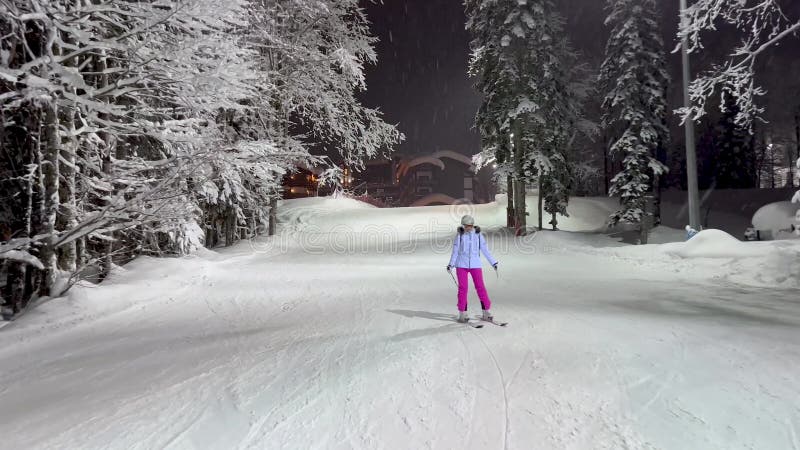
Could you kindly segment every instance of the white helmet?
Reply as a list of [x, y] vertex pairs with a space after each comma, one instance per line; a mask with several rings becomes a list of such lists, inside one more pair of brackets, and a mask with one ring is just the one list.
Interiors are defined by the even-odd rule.
[[474, 225], [475, 222], [473, 217], [470, 215], [464, 215], [461, 220], [461, 224], [465, 226], [468, 225]]

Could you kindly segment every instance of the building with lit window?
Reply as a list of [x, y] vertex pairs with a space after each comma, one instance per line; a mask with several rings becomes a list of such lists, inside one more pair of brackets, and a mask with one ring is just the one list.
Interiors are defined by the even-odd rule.
[[450, 151], [441, 151], [428, 155], [405, 157], [396, 156], [392, 159], [377, 159], [367, 163], [365, 171], [354, 175], [353, 187], [359, 194], [364, 192], [388, 205], [395, 206], [418, 206], [442, 204], [451, 204], [459, 202], [484, 203], [494, 199], [494, 188], [489, 176], [479, 176], [469, 157]]
[[313, 197], [318, 195], [319, 191], [319, 185], [317, 175], [308, 169], [302, 168], [298, 168], [295, 172], [286, 174], [283, 178], [282, 182], [283, 192], [283, 198], [288, 199], [308, 197]]

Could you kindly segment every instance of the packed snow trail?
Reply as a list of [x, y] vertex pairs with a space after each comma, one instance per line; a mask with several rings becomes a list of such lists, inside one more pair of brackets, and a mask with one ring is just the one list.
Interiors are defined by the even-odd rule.
[[[283, 209], [284, 234], [182, 259], [138, 258], [101, 286], [75, 288], [69, 298], [52, 300], [0, 331], [0, 448], [229, 449], [621, 449], [797, 449], [800, 426], [800, 293], [784, 275], [780, 289], [759, 286], [762, 276], [746, 281], [740, 262], [681, 259], [657, 250], [663, 246], [627, 247], [595, 234], [546, 232], [522, 242], [491, 227], [501, 219], [480, 208], [474, 215], [486, 227], [493, 253], [500, 261], [500, 279], [485, 277], [497, 319], [511, 321], [510, 326], [474, 329], [455, 322], [455, 287], [445, 270], [453, 228], [446, 208], [372, 209], [344, 201], [316, 200], [289, 202]], [[578, 213], [573, 224], [577, 231], [594, 221]], [[434, 218], [447, 228], [427, 232], [414, 225], [429, 226]], [[470, 311], [477, 315], [480, 303], [470, 291]]]

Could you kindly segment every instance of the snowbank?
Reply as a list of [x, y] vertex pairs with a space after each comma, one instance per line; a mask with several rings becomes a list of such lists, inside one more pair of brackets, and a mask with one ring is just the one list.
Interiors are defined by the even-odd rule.
[[752, 219], [752, 223], [755, 228], [762, 231], [769, 230], [774, 238], [785, 237], [790, 237], [792, 225], [800, 225], [800, 211], [797, 205], [787, 201], [772, 203], [764, 206], [755, 213]]
[[[377, 227], [385, 228], [390, 227], [404, 234], [409, 232], [428, 233], [451, 232], [459, 223], [461, 217], [466, 214], [474, 215], [478, 225], [487, 230], [502, 228], [506, 225], [507, 196], [499, 194], [494, 202], [482, 204], [439, 205], [382, 209], [352, 199], [324, 197], [285, 200], [279, 205], [278, 216], [284, 230], [297, 231], [310, 228], [325, 229], [346, 227], [354, 231], [362, 231]], [[577, 197], [571, 199], [568, 208], [569, 217], [558, 216], [558, 226], [560, 230], [576, 232], [600, 232], [605, 230], [607, 220], [615, 207], [615, 200], [606, 198], [587, 198]], [[529, 195], [525, 200], [529, 212], [528, 225], [532, 227], [538, 223], [537, 203], [538, 197]], [[543, 221], [546, 227], [551, 218], [548, 214]]]
[[279, 201], [278, 207], [282, 210], [309, 209], [314, 209], [326, 211], [345, 209], [365, 209], [376, 208], [375, 206], [354, 199], [343, 197], [339, 198], [335, 198], [331, 196], [325, 197], [311, 197], [285, 200]]
[[727, 280], [738, 284], [763, 287], [771, 287], [800, 288], [800, 241], [794, 240], [755, 242], [743, 242], [721, 230], [710, 229], [702, 231], [686, 242], [677, 242], [655, 245], [633, 246], [608, 249], [615, 257], [637, 261], [641, 264], [661, 266], [688, 277], [711, 278]]
[[768, 247], [755, 245], [741, 241], [721, 230], [710, 229], [702, 231], [686, 242], [662, 244], [662, 251], [685, 258], [731, 258], [764, 256], [769, 251]]
[[[570, 199], [567, 211], [570, 217], [564, 217], [558, 214], [558, 228], [567, 231], [596, 232], [605, 232], [607, 227], [609, 216], [618, 208], [618, 202], [616, 199], [604, 197], [574, 197]], [[536, 217], [538, 216], [537, 207], [538, 198], [529, 196], [527, 200], [527, 205], [531, 215], [529, 224], [535, 224]], [[548, 223], [550, 220], [550, 215], [545, 213], [543, 223], [544, 227], [548, 228]]]

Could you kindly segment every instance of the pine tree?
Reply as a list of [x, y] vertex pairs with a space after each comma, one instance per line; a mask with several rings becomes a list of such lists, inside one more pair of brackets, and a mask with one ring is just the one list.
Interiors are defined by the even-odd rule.
[[[589, 71], [586, 65], [578, 63], [579, 57], [568, 40], [563, 38], [558, 40], [548, 40], [551, 45], [547, 48], [551, 56], [547, 59], [537, 79], [543, 80], [541, 86], [550, 88], [539, 90], [540, 102], [548, 113], [538, 128], [532, 146], [538, 150], [538, 158], [531, 161], [542, 161], [541, 166], [531, 164], [531, 171], [539, 180], [540, 191], [539, 226], [541, 230], [544, 212], [551, 216], [549, 223], [554, 231], [558, 229], [558, 215], [568, 217], [567, 207], [571, 190], [573, 189], [577, 158], [574, 143], [580, 134], [591, 138], [596, 132], [596, 124], [586, 119], [583, 114], [583, 105], [591, 90], [589, 80]], [[550, 19], [554, 33], [561, 33], [563, 29], [563, 20], [554, 14]]]
[[[518, 210], [523, 209], [525, 204], [525, 195], [519, 196], [519, 187], [521, 179], [521, 170], [515, 162], [515, 153], [511, 138], [513, 134], [511, 112], [514, 108], [511, 100], [519, 94], [525, 83], [519, 76], [524, 73], [524, 61], [508, 59], [506, 50], [511, 40], [505, 19], [517, 8], [509, 2], [502, 2], [491, 0], [465, 0], [467, 20], [466, 27], [472, 36], [471, 47], [472, 53], [469, 70], [469, 74], [476, 79], [476, 89], [483, 94], [483, 101], [476, 116], [475, 124], [481, 136], [483, 160], [488, 161], [494, 160], [498, 166], [497, 172], [507, 174], [509, 209], [507, 223], [508, 227], [514, 227], [519, 219]], [[524, 28], [518, 28], [518, 34], [524, 34]]]
[[[472, 35], [470, 73], [476, 80], [476, 87], [484, 98], [476, 118], [476, 125], [482, 136], [484, 152], [492, 152], [504, 171], [511, 174], [514, 180], [514, 194], [515, 224], [523, 233], [526, 226], [525, 185], [546, 175], [568, 160], [562, 153], [576, 119], [575, 108], [576, 102], [571, 98], [567, 59], [574, 56], [563, 38], [563, 20], [556, 14], [553, 2], [549, 0], [535, 0], [514, 2], [495, 0], [466, 0], [467, 28]], [[556, 206], [563, 203], [568, 183], [549, 183], [548, 187], [559, 190], [548, 204], [552, 210], [564, 210]], [[567, 174], [565, 170], [556, 176], [559, 180]]]
[[665, 56], [658, 26], [658, 8], [655, 0], [608, 0], [609, 14], [605, 23], [613, 28], [606, 49], [606, 58], [602, 66], [599, 81], [604, 93], [602, 125], [613, 138], [610, 152], [613, 157], [622, 158], [622, 171], [612, 178], [610, 196], [620, 195], [622, 208], [611, 216], [611, 222], [615, 224], [620, 221], [639, 223], [644, 219], [645, 195], [652, 189], [655, 178], [665, 172], [666, 167], [654, 158], [656, 150], [667, 142], [669, 135], [665, 122], [666, 114], [666, 90], [669, 80], [665, 67]]

